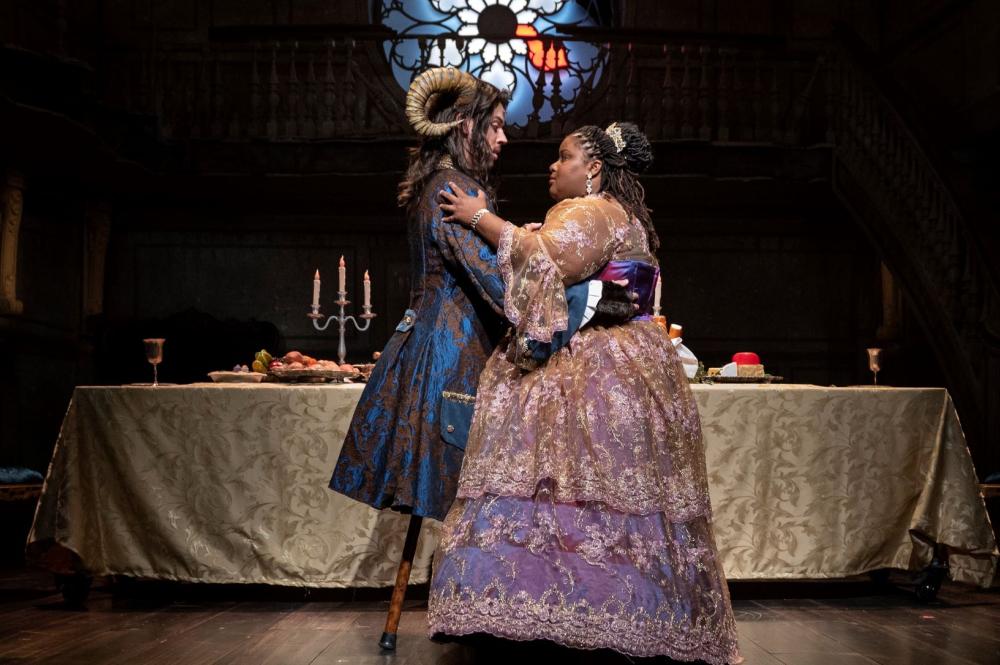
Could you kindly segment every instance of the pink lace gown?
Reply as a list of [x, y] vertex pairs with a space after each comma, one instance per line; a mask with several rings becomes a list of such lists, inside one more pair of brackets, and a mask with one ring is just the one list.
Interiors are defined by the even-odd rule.
[[611, 199], [593, 196], [566, 200], [550, 209], [541, 232], [531, 233], [508, 225], [501, 237], [498, 256], [506, 287], [505, 309], [515, 328], [494, 352], [482, 374], [456, 500], [448, 514], [434, 565], [428, 611], [430, 635], [485, 633], [517, 640], [545, 639], [580, 649], [608, 648], [631, 655], [724, 663], [740, 661], [731, 604], [714, 542], [699, 415], [679, 359], [662, 329], [650, 321], [636, 321], [616, 328], [587, 327], [545, 364], [531, 372], [520, 368], [524, 339], [546, 341], [568, 323], [562, 286], [592, 275], [612, 259], [633, 259], [654, 263], [643, 227]]

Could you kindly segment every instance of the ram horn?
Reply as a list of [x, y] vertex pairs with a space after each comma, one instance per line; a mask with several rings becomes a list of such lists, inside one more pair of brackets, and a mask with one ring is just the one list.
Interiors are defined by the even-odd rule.
[[429, 137], [442, 136], [460, 123], [461, 119], [445, 122], [433, 122], [428, 116], [439, 95], [453, 92], [458, 94], [458, 103], [463, 104], [471, 100], [471, 96], [475, 89], [476, 79], [469, 74], [452, 67], [439, 67], [422, 72], [412, 83], [408, 91], [406, 101], [406, 114], [410, 123], [417, 133]]

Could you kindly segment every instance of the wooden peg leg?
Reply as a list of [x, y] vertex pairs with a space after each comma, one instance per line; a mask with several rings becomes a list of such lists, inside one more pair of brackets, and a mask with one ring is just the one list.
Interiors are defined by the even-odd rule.
[[393, 592], [391, 599], [384, 630], [378, 645], [383, 649], [393, 651], [396, 647], [397, 631], [403, 604], [422, 523], [422, 517], [415, 515], [411, 515], [409, 523]]

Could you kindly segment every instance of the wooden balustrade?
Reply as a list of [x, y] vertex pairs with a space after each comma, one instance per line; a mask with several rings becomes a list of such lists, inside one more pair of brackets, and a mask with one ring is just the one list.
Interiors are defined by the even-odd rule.
[[122, 53], [112, 59], [107, 70], [104, 95], [106, 102], [132, 112], [152, 114], [157, 118], [162, 135], [167, 139], [268, 140], [310, 140], [405, 133], [407, 127], [397, 98], [390, 95], [382, 81], [382, 72], [373, 70], [369, 44], [344, 40], [321, 43], [278, 42], [238, 45], [227, 44], [224, 49], [189, 50], [181, 48], [159, 50], [154, 53]]
[[[404, 93], [390, 76], [379, 42], [346, 40], [323, 42], [278, 42], [224, 45], [202, 50], [163, 47], [153, 52], [111, 54], [104, 87], [105, 102], [129, 111], [154, 115], [167, 139], [270, 140], [311, 140], [361, 136], [410, 135], [402, 109]], [[560, 76], [539, 72], [532, 112], [526, 127], [511, 127], [512, 137], [556, 138], [571, 127], [620, 119], [636, 120], [654, 139], [812, 144], [828, 138], [829, 86], [815, 85], [823, 64], [814, 54], [783, 56], [719, 44], [616, 44], [607, 46], [609, 58], [599, 76], [596, 71], [575, 100], [565, 98]], [[543, 40], [543, 49], [554, 58], [562, 45], [558, 40]], [[542, 123], [540, 111], [548, 103], [555, 113], [551, 121]], [[421, 52], [429, 53], [434, 40], [420, 39]]]

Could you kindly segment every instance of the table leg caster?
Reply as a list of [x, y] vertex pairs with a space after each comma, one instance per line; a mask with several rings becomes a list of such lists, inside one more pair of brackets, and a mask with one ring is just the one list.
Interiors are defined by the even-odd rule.
[[91, 576], [82, 572], [78, 572], [70, 575], [65, 575], [57, 574], [55, 577], [56, 588], [60, 591], [67, 606], [74, 607], [82, 607], [88, 598], [92, 582]]
[[395, 633], [383, 632], [383, 633], [379, 642], [379, 646], [384, 650], [389, 651], [395, 651], [396, 647], [397, 634]]
[[917, 599], [922, 603], [928, 603], [934, 601], [943, 582], [949, 571], [948, 552], [943, 546], [936, 545], [934, 556], [930, 564], [917, 578], [915, 592]]

